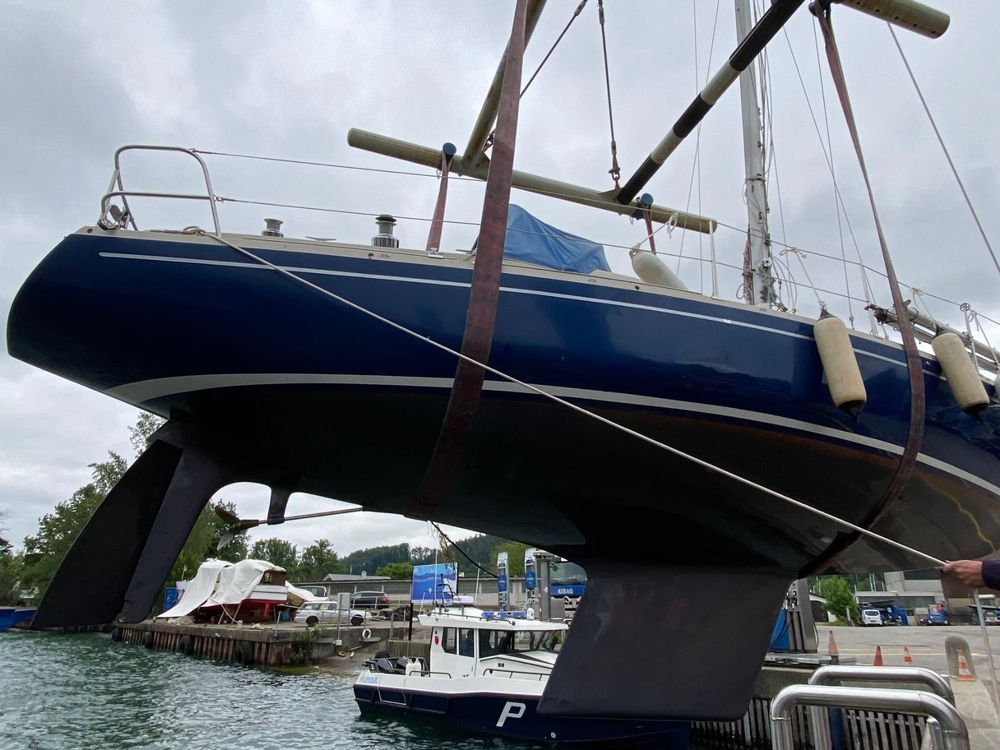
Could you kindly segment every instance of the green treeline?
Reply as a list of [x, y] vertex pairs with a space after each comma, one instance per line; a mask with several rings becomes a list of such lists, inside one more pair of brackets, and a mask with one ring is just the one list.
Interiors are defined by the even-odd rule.
[[[229, 529], [227, 522], [209, 506], [202, 511], [167, 579], [168, 582], [190, 578], [205, 559], [215, 557], [234, 562], [247, 558], [262, 559], [287, 569], [291, 582], [319, 581], [331, 573], [349, 573], [408, 578], [414, 565], [455, 561], [466, 576], [495, 574], [497, 552], [508, 551], [511, 575], [522, 575], [525, 545], [490, 535], [479, 535], [456, 541], [464, 556], [442, 537], [438, 547], [412, 547], [405, 543], [358, 550], [341, 558], [327, 539], [318, 539], [302, 549], [281, 538], [269, 538], [250, 543], [246, 531], [238, 532], [221, 550], [217, 547]], [[128, 460], [109, 450], [107, 460], [90, 465], [91, 480], [41, 518], [36, 532], [24, 539], [22, 550], [18, 553], [7, 540], [0, 538], [0, 604], [38, 603], [71, 545], [99, 505], [128, 468]], [[144, 412], [129, 430], [131, 443], [137, 457], [145, 449], [152, 435], [164, 423], [158, 418]], [[224, 509], [235, 515], [234, 504], [222, 502]], [[481, 573], [465, 554], [485, 570]], [[0, 509], [0, 528], [5, 513]]]

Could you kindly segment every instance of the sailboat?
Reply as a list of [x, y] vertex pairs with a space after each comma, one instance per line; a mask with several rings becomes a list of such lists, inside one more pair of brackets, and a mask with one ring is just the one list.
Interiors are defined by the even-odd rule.
[[[967, 340], [946, 373], [943, 358], [904, 341], [844, 330], [832, 364], [821, 356], [815, 319], [780, 309], [771, 294], [766, 234], [753, 229], [746, 268], [750, 304], [686, 290], [638, 248], [639, 277], [528, 259], [505, 256], [512, 186], [695, 232], [713, 232], [712, 219], [656, 204], [641, 193], [646, 182], [794, 12], [804, 12], [802, 0], [778, 0], [753, 24], [743, 2], [744, 37], [734, 53], [635, 173], [612, 192], [597, 191], [513, 170], [521, 49], [545, 2], [518, 0], [509, 46], [466, 149], [430, 148], [355, 129], [350, 144], [487, 182], [480, 238], [474, 253], [441, 253], [439, 236], [446, 180], [426, 248], [401, 248], [385, 215], [371, 244], [285, 237], [276, 221], [259, 234], [223, 233], [208, 165], [194, 149], [135, 145], [119, 149], [97, 223], [70, 234], [37, 267], [16, 296], [8, 323], [10, 355], [169, 420], [96, 512], [55, 576], [35, 619], [35, 628], [144, 619], [201, 509], [219, 488], [237, 481], [270, 486], [269, 523], [282, 522], [291, 493], [305, 492], [355, 503], [364, 509], [430, 519], [530, 543], [585, 566], [589, 587], [538, 710], [555, 714], [728, 719], [742, 715], [789, 581], [812, 573], [927, 567], [917, 550], [944, 559], [982, 556], [1000, 546], [1000, 446], [989, 352]], [[204, 178], [204, 194], [142, 193], [126, 189], [122, 157], [134, 151], [164, 151], [196, 162]], [[129, 199], [137, 196], [206, 201], [214, 218], [206, 229], [140, 230]], [[897, 23], [940, 35], [948, 20], [916, 3], [896, 1]], [[652, 622], [662, 643], [637, 676], [622, 669]], [[544, 241], [580, 258], [589, 244], [534, 225]], [[913, 337], [911, 315], [894, 300], [879, 313]], [[839, 398], [830, 389], [847, 368], [861, 385]], [[742, 616], [741, 639], [733, 639], [719, 601]], [[970, 395], [956, 387], [964, 359], [972, 369]], [[849, 4], [878, 15], [886, 2], [855, 0]], [[726, 674], [725, 681], [702, 682], [708, 673]]]

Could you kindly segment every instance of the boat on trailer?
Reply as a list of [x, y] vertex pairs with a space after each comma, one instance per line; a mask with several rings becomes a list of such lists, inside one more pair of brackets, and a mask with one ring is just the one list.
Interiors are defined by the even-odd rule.
[[418, 616], [421, 625], [430, 628], [429, 661], [419, 657], [388, 657], [386, 652], [366, 662], [354, 685], [354, 696], [362, 713], [413, 717], [463, 730], [550, 744], [599, 744], [619, 746], [631, 743], [652, 743], [665, 750], [687, 750], [691, 725], [680, 721], [575, 717], [538, 713], [538, 705], [569, 627], [564, 623], [499, 616], [494, 612], [483, 612], [473, 607], [453, 607]]
[[[657, 205], [638, 195], [642, 185], [802, 2], [776, 0], [633, 178], [609, 195], [512, 170], [517, 50], [545, 3], [519, 1], [507, 56], [466, 151], [428, 148], [352, 130], [350, 144], [488, 181], [480, 241], [474, 253], [440, 253], [441, 200], [426, 248], [401, 248], [386, 226], [370, 245], [284, 237], [272, 223], [262, 235], [223, 233], [207, 164], [194, 149], [132, 146], [119, 150], [97, 224], [76, 230], [53, 249], [19, 290], [9, 317], [8, 344], [11, 355], [169, 420], [96, 512], [50, 584], [34, 627], [139, 621], [147, 615], [200, 510], [220, 487], [239, 481], [271, 487], [268, 523], [281, 523], [293, 491], [350, 501], [367, 510], [435, 520], [530, 543], [583, 565], [590, 581], [569, 641], [546, 684], [540, 714], [730, 719], [742, 715], [790, 580], [809, 574], [927, 567], [915, 549], [945, 559], [980, 557], [1000, 546], [1000, 444], [996, 389], [984, 374], [996, 355], [961, 340], [949, 359], [972, 367], [969, 402], [941, 357], [886, 338], [844, 330], [831, 366], [817, 346], [817, 321], [779, 308], [770, 297], [765, 248], [753, 241], [746, 270], [752, 305], [680, 289], [669, 276], [569, 271], [503, 256], [511, 185], [702, 233], [714, 230], [714, 221]], [[151, 195], [208, 201], [214, 220], [208, 229], [140, 230], [128, 199], [152, 194], [126, 190], [122, 158], [142, 149], [168, 151], [196, 161], [206, 180], [204, 195]], [[650, 621], [660, 624], [664, 644], [635, 676], [622, 669]], [[745, 625], [738, 640], [717, 612], [720, 598], [743, 613]], [[883, 318], [909, 331], [911, 318], [895, 291]], [[852, 368], [858, 383], [841, 399], [830, 392]], [[728, 677], [692, 691], [705, 672]], [[481, 151], [497, 119], [490, 159]], [[892, 538], [896, 546], [866, 535], [871, 530]], [[855, 0], [870, 10], [881, 1]]]

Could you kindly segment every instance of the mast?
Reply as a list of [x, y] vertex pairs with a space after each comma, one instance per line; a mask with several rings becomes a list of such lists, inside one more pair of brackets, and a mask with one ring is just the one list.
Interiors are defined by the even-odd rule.
[[[772, 273], [771, 247], [767, 221], [768, 208], [764, 170], [764, 147], [763, 130], [757, 96], [757, 87], [755, 66], [752, 61], [740, 74], [740, 83], [745, 169], [746, 200], [748, 215], [748, 250], [744, 262], [744, 274], [747, 304], [772, 306], [778, 303], [774, 288], [774, 277]], [[742, 43], [753, 27], [749, 0], [735, 0], [737, 38]]]

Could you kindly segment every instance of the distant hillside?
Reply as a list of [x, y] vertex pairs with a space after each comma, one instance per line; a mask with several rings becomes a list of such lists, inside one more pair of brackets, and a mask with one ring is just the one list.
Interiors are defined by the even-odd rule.
[[[379, 568], [390, 563], [431, 564], [435, 562], [435, 553], [439, 562], [452, 561], [457, 562], [461, 571], [468, 575], [474, 575], [475, 567], [459, 553], [452, 549], [442, 550], [426, 547], [410, 547], [407, 543], [397, 545], [373, 547], [356, 551], [340, 559], [351, 573], [374, 575]], [[513, 544], [510, 540], [491, 535], [477, 535], [454, 541], [469, 557], [486, 570], [495, 573], [496, 569], [496, 554], [500, 547], [508, 548]], [[512, 574], [518, 574], [524, 561], [516, 561], [516, 565], [512, 565]], [[512, 563], [515, 563], [515, 554], [511, 554]]]

